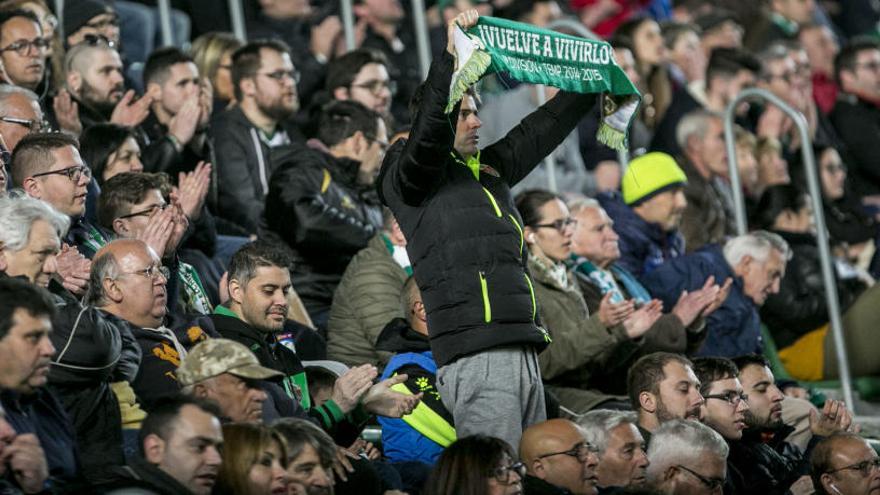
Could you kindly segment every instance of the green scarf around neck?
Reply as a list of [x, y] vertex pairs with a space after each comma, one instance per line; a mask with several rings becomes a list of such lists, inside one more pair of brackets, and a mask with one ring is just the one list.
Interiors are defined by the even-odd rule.
[[615, 60], [612, 47], [608, 43], [567, 35], [521, 23], [481, 15], [476, 26], [466, 32], [458, 26], [454, 33], [454, 42], [456, 53], [456, 70], [453, 75], [446, 113], [450, 113], [469, 87], [486, 75], [497, 72], [504, 72], [517, 81], [534, 84], [543, 84], [578, 93], [602, 93], [602, 119], [597, 136], [598, 141], [618, 150], [625, 150], [628, 130], [642, 97]]

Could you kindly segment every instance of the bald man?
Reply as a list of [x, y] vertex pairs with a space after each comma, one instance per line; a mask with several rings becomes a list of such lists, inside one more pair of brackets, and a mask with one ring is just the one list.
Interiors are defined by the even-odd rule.
[[598, 457], [595, 447], [588, 443], [581, 428], [571, 421], [563, 419], [552, 419], [529, 427], [523, 434], [520, 446], [520, 456], [527, 469], [527, 475], [524, 480], [525, 493], [547, 494], [595, 495], [597, 491], [598, 479], [595, 472], [598, 462]]

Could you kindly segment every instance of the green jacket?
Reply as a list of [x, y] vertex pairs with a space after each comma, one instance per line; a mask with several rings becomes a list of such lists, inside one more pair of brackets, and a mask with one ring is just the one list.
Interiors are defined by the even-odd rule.
[[364, 249], [358, 252], [348, 266], [334, 294], [329, 318], [327, 352], [329, 359], [340, 361], [350, 366], [365, 364], [384, 365], [393, 354], [375, 349], [377, 340], [385, 325], [395, 318], [403, 317], [401, 298], [402, 289], [408, 275], [393, 259], [384, 235], [380, 233], [372, 238]]
[[[624, 397], [607, 395], [589, 388], [590, 378], [598, 368], [606, 371], [624, 362], [639, 349], [639, 343], [629, 339], [621, 325], [608, 329], [599, 322], [598, 314], [590, 315], [573, 271], [567, 271], [567, 284], [563, 287], [551, 274], [550, 269], [529, 256], [528, 267], [534, 281], [534, 288], [541, 321], [552, 338], [552, 343], [538, 356], [544, 383], [557, 397], [561, 406], [577, 414], [583, 414], [609, 399], [625, 400]], [[626, 373], [625, 367], [619, 371]]]

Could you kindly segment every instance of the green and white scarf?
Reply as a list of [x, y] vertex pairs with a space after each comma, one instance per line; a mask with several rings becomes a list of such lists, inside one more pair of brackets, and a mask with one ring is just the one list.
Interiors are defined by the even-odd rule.
[[456, 70], [453, 75], [446, 113], [450, 113], [464, 95], [466, 90], [485, 75], [496, 72], [504, 72], [517, 81], [534, 84], [543, 84], [578, 93], [602, 93], [602, 119], [597, 136], [598, 141], [618, 150], [625, 149], [628, 128], [638, 107], [641, 97], [638, 91], [614, 59], [613, 49], [608, 43], [571, 36], [521, 23], [481, 15], [477, 25], [466, 32], [459, 27], [453, 35], [456, 52]]

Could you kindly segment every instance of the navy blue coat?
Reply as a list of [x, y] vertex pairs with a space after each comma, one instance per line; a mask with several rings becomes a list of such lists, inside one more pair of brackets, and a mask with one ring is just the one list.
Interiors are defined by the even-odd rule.
[[761, 337], [758, 309], [754, 303], [743, 291], [743, 282], [735, 274], [723, 256], [720, 245], [709, 245], [695, 253], [672, 260], [659, 267], [644, 278], [643, 283], [653, 296], [663, 301], [665, 311], [670, 311], [677, 301], [683, 290], [693, 291], [700, 289], [710, 275], [714, 275], [716, 283], [722, 284], [726, 278], [734, 278], [728, 297], [722, 305], [706, 319], [706, 340], [696, 353], [697, 356], [717, 356], [731, 358], [752, 353], [761, 353], [763, 345]]

